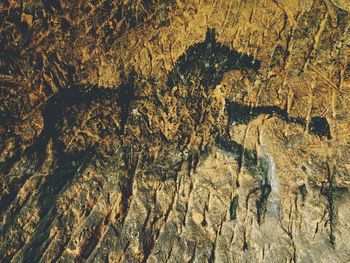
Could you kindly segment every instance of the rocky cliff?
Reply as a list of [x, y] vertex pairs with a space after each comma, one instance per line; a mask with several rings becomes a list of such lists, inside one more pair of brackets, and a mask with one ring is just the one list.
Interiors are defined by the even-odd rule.
[[61, 0], [21, 1], [5, 0], [0, 5], [0, 240], [0, 262], [350, 262], [350, 163], [350, 59], [350, 7], [347, 0], [230, 1], [223, 0], [167, 1], [125, 0], [67, 1]]

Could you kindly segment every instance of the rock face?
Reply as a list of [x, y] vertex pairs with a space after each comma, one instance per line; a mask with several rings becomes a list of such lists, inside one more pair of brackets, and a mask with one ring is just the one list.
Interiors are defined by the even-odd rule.
[[347, 1], [334, 0], [316, 1], [227, 1], [223, 0], [177, 1], [42, 1], [5, 1], [0, 6], [1, 27], [0, 32], [0, 254], [0, 262], [350, 262], [350, 164], [350, 108], [350, 19]]

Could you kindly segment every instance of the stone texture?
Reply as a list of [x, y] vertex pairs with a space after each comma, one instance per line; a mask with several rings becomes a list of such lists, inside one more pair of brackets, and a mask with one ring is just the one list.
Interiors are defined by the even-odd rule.
[[[349, 192], [350, 182], [349, 108], [350, 68], [350, 22], [348, 1], [333, 0], [323, 1], [229, 1], [223, 0], [173, 1], [100, 1], [89, 2], [83, 1], [28, 1], [22, 5], [14, 1], [5, 1], [0, 10], [2, 18], [0, 72], [0, 111], [0, 262], [350, 262]], [[218, 62], [212, 66], [220, 81], [207, 88], [203, 82], [206, 76], [183, 73], [184, 83], [167, 85], [179, 58], [198, 43], [204, 43], [209, 28], [215, 30], [215, 41], [260, 63], [260, 68], [228, 68]], [[232, 121], [227, 108], [230, 101], [249, 106], [252, 112], [260, 106], [277, 106], [274, 111], [262, 113], [246, 121]], [[314, 116], [321, 116], [329, 123], [330, 137], [318, 136], [310, 128]], [[212, 60], [203, 55], [199, 63]]]

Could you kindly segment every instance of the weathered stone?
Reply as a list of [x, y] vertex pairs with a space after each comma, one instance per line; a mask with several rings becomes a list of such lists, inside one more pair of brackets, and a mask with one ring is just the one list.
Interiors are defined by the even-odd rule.
[[21, 5], [15, 1], [6, 1], [0, 5], [0, 15], [3, 25], [0, 30], [0, 243], [0, 262], [350, 262], [349, 191], [350, 184], [349, 105], [350, 8], [346, 1], [337, 0], [319, 1], [154, 1], [110, 1], [100, 0], [89, 3], [85, 1], [26, 1]]

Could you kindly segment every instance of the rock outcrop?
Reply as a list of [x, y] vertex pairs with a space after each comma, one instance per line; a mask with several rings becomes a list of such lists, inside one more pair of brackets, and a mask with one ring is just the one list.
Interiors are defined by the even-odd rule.
[[347, 1], [336, 0], [248, 1], [205, 0], [187, 1], [43, 1], [27, 1], [21, 2], [6, 0], [0, 7], [0, 169], [0, 262], [350, 262], [350, 192], [350, 134], [348, 130], [350, 123], [350, 10]]

